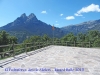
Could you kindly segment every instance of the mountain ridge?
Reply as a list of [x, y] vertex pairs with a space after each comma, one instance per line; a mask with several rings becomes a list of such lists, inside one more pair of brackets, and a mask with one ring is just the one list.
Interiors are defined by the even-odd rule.
[[[17, 39], [21, 39], [23, 37], [24, 38], [28, 36], [37, 35], [44, 36], [42, 35], [46, 34], [51, 37], [52, 37], [52, 26], [51, 25], [41, 21], [42, 20], [38, 20], [36, 16], [32, 13], [28, 16], [27, 17], [25, 13], [23, 13], [20, 17], [16, 18], [13, 22], [7, 24], [7, 25], [0, 27], [0, 30], [4, 30], [11, 34], [12, 35], [16, 36], [17, 37], [19, 38]], [[55, 28], [55, 32], [54, 30], [55, 34], [55, 37], [59, 37], [59, 38], [63, 36], [64, 34], [64, 33], [60, 28], [56, 27]], [[20, 31], [23, 35], [19, 36], [20, 35]]]
[[[10, 35], [16, 36], [18, 38], [19, 42], [21, 42], [27, 38], [27, 36], [39, 35], [42, 36], [45, 34], [46, 34], [51, 37], [53, 37], [52, 25], [51, 27], [51, 25], [41, 21], [42, 20], [38, 20], [35, 14], [31, 13], [31, 14], [27, 16], [24, 12], [20, 17], [16, 18], [13, 22], [11, 22], [4, 26], [0, 27], [0, 30], [4, 30], [8, 32], [9, 34], [10, 32]], [[90, 30], [96, 30], [100, 31], [100, 19], [96, 20], [88, 21], [77, 24], [65, 26], [61, 28], [57, 27], [55, 27], [54, 34], [55, 34], [54, 36], [59, 38], [67, 34], [72, 32], [73, 33], [76, 35], [79, 33], [85, 33], [89, 31]]]
[[65, 26], [60, 29], [64, 31], [67, 33], [71, 33], [71, 32], [75, 34], [81, 33], [85, 33], [91, 30], [96, 30], [100, 31], [100, 19], [96, 20], [88, 21], [77, 24]]

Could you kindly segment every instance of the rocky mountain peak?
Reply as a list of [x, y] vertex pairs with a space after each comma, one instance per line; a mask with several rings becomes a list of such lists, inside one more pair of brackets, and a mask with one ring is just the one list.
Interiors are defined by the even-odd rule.
[[27, 17], [25, 13], [24, 13], [20, 16], [23, 18], [27, 18]]
[[30, 19], [35, 18], [33, 19], [37, 19], [35, 15], [32, 13], [27, 17]]

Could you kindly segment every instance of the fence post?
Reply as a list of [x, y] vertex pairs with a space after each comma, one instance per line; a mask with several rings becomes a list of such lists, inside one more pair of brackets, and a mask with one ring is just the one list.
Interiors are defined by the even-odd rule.
[[27, 44], [25, 44], [25, 52], [27, 55]]
[[48, 39], [47, 41], [47, 47], [48, 45]]
[[34, 41], [33, 43], [33, 51], [34, 49]]
[[66, 42], [66, 47], [67, 45], [67, 40]]
[[14, 59], [15, 58], [15, 54], [14, 47], [14, 42], [12, 45], [13, 55]]
[[91, 42], [89, 40], [89, 49], [91, 46]]
[[39, 43], [39, 50], [40, 48], [40, 41]]
[[1, 58], [5, 58], [4, 53], [3, 51]]
[[74, 43], [74, 48], [76, 45], [75, 44], [75, 40]]
[[80, 43], [80, 48], [81, 46], [81, 41]]
[[45, 40], [45, 45], [46, 47], [47, 43]]
[[43, 41], [43, 48], [45, 46]]
[[81, 43], [81, 48], [82, 46], [82, 41]]

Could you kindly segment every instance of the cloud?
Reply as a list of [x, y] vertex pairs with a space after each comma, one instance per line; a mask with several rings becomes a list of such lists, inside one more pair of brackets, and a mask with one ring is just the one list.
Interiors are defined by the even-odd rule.
[[60, 16], [63, 16], [63, 14], [60, 14]]
[[73, 15], [77, 16], [83, 16], [80, 14], [84, 13], [93, 12], [100, 12], [100, 10], [99, 5], [92, 4], [86, 7], [84, 7], [78, 11], [76, 11], [78, 12]]
[[74, 15], [77, 16], [83, 16], [83, 15], [75, 13]]
[[40, 13], [47, 14], [47, 12], [45, 11], [43, 11]]
[[75, 19], [75, 17], [73, 16], [68, 16], [64, 19], [68, 20]]

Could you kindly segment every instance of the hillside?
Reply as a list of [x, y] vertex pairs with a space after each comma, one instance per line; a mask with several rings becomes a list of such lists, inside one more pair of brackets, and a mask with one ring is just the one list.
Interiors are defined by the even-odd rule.
[[96, 30], [100, 31], [100, 18], [99, 20], [89, 21], [78, 24], [73, 25], [69, 25], [61, 28], [61, 30], [65, 31], [66, 33], [70, 33], [71, 32], [75, 34], [81, 33], [85, 33], [90, 30]]

